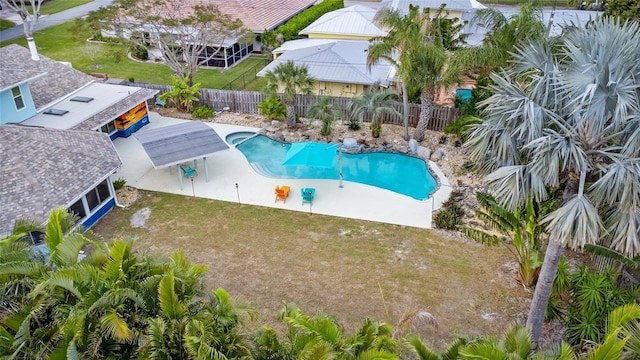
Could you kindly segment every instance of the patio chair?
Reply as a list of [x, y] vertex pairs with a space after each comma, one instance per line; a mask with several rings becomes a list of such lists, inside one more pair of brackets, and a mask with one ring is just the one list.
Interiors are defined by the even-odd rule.
[[290, 186], [276, 186], [275, 191], [276, 196], [274, 202], [277, 202], [278, 199], [282, 199], [284, 203], [286, 203], [286, 199], [288, 196], [290, 188]]
[[197, 170], [193, 168], [188, 164], [180, 164], [180, 168], [187, 179], [191, 179], [193, 176], [197, 176]]
[[166, 108], [167, 104], [165, 100], [163, 100], [158, 97], [156, 97], [155, 101], [155, 105], [160, 106], [164, 108]]
[[303, 206], [306, 202], [312, 204], [315, 194], [315, 188], [301, 188], [302, 204]]

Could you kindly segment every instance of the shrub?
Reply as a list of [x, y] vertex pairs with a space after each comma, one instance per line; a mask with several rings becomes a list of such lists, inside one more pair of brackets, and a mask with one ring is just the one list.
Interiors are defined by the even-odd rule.
[[118, 178], [118, 179], [113, 181], [113, 186], [115, 190], [118, 190], [124, 187], [126, 183], [126, 179], [122, 178]]
[[469, 131], [473, 125], [480, 124], [482, 120], [480, 118], [470, 115], [463, 115], [454, 121], [450, 123], [445, 126], [444, 133], [454, 135], [459, 139], [466, 140]]
[[455, 198], [461, 195], [459, 192], [455, 191], [451, 193], [450, 197], [443, 205], [442, 209], [433, 217], [433, 221], [436, 227], [439, 228], [451, 230], [457, 230], [459, 225], [462, 225], [462, 218], [464, 214], [464, 210], [456, 203]]
[[325, 0], [320, 3], [311, 7], [295, 16], [288, 21], [282, 26], [276, 29], [276, 32], [282, 34], [285, 41], [297, 39], [299, 32], [326, 13], [343, 8], [344, 4], [343, 0]]
[[211, 108], [206, 106], [196, 106], [191, 112], [191, 114], [194, 118], [199, 119], [207, 119], [213, 117], [215, 111]]
[[147, 48], [143, 46], [139, 45], [135, 45], [132, 49], [131, 51], [131, 55], [135, 58], [136, 58], [140, 60], [148, 60], [149, 56]]
[[280, 101], [277, 95], [272, 95], [257, 106], [260, 111], [260, 114], [267, 116], [269, 120], [278, 119], [282, 119], [286, 118], [286, 108], [284, 104]]
[[360, 120], [354, 117], [350, 117], [348, 121], [348, 128], [351, 130], [356, 131], [360, 129], [361, 127], [361, 125]]

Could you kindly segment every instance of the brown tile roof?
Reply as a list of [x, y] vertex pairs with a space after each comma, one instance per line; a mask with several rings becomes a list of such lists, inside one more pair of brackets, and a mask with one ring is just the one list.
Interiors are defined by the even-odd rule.
[[71, 67], [41, 55], [39, 61], [32, 60], [28, 48], [13, 44], [7, 46], [0, 48], [0, 72], [4, 78], [7, 71], [7, 82], [10, 75], [14, 79], [24, 78], [23, 79], [29, 78], [39, 73], [47, 73], [28, 83], [37, 110], [47, 104], [64, 96], [93, 81], [92, 77]]
[[51, 210], [57, 207], [69, 205], [86, 191], [119, 168], [122, 163], [112, 143], [107, 134], [91, 131], [77, 131], [40, 128], [6, 124], [0, 126], [0, 169], [0, 193], [2, 197], [0, 204], [0, 234], [10, 232], [15, 221], [20, 218], [26, 218], [44, 222]]
[[272, 29], [314, 4], [316, 0], [184, 0], [175, 4], [170, 4], [164, 9], [154, 9], [162, 12], [171, 11], [173, 16], [177, 10], [183, 14], [187, 14], [193, 6], [212, 4], [218, 7], [221, 12], [227, 14], [233, 18], [241, 20], [246, 28], [254, 32], [260, 32]]
[[138, 104], [151, 98], [160, 91], [157, 90], [142, 88], [126, 98], [112, 105], [72, 127], [73, 130], [93, 130], [101, 126], [123, 114]]
[[314, 4], [315, 0], [212, 0], [212, 2], [218, 6], [221, 11], [233, 17], [241, 20], [247, 28], [255, 32], [260, 32], [264, 30], [271, 30], [310, 6]]

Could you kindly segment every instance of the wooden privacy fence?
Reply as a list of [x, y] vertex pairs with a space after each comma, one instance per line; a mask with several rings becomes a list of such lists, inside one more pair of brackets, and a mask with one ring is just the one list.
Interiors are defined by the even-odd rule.
[[[200, 88], [200, 99], [196, 106], [201, 105], [207, 106], [219, 111], [227, 109], [232, 112], [251, 114], [259, 114], [258, 106], [264, 99], [264, 95], [262, 92], [250, 91], [239, 91]], [[455, 108], [449, 107], [434, 106], [431, 119], [428, 125], [428, 130], [439, 131], [443, 131], [446, 125], [456, 119], [459, 115], [459, 111]], [[322, 96], [316, 95], [299, 95], [296, 107], [297, 113], [304, 117], [310, 107], [317, 103]], [[348, 114], [352, 98], [344, 97], [331, 97], [330, 102], [337, 108], [341, 110], [344, 114]], [[416, 127], [419, 119], [420, 109], [420, 105], [416, 104], [409, 104], [409, 127]], [[159, 90], [160, 94], [172, 90], [172, 87], [168, 85], [160, 85], [144, 83], [136, 83], [135, 86], [139, 86]], [[388, 124], [403, 125], [402, 116], [389, 115], [387, 114], [384, 119], [384, 123]], [[401, 102], [394, 102], [393, 106], [401, 115], [403, 106]]]

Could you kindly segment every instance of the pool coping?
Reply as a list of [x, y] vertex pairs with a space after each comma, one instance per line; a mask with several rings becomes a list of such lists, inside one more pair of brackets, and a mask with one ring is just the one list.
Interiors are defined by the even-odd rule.
[[[339, 188], [336, 180], [284, 179], [268, 178], [256, 173], [242, 153], [234, 146], [230, 146], [229, 150], [220, 151], [208, 157], [209, 179], [208, 184], [203, 176], [197, 176], [190, 187], [187, 182], [181, 191], [175, 171], [170, 175], [168, 169], [153, 169], [152, 165], [141, 146], [134, 137], [114, 139], [114, 144], [124, 164], [113, 177], [126, 179], [128, 185], [145, 190], [164, 192], [212, 199], [281, 209], [319, 214], [423, 228], [431, 228], [433, 211], [439, 209], [451, 192], [451, 187], [447, 179], [437, 165], [430, 160], [427, 164], [429, 169], [437, 180], [439, 186], [427, 200], [419, 200], [387, 190], [345, 180], [343, 189]], [[318, 189], [312, 206], [301, 206], [299, 191], [293, 191], [285, 204], [281, 201], [274, 202], [274, 186], [285, 184], [293, 188], [312, 187]], [[175, 124], [189, 120], [164, 117], [154, 112], [150, 112], [150, 123], [139, 131], [145, 131], [156, 128]], [[205, 122], [215, 130], [223, 140], [229, 133], [240, 131], [250, 131], [259, 132], [260, 128]]]

